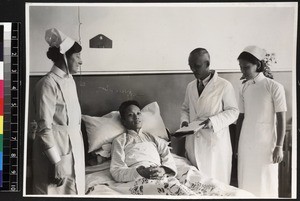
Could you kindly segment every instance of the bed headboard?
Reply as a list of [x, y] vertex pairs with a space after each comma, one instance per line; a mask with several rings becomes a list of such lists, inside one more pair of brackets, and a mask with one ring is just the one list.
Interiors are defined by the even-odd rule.
[[[81, 106], [82, 114], [94, 116], [101, 116], [110, 112], [113, 110], [117, 110], [121, 102], [130, 99], [135, 99], [140, 102], [142, 107], [148, 104], [148, 103], [156, 101], [160, 107], [161, 115], [167, 128], [172, 132], [173, 132], [179, 128], [180, 120], [180, 111], [181, 105], [184, 99], [185, 91], [187, 84], [195, 77], [191, 74], [137, 74], [133, 75], [78, 75], [74, 76], [77, 86], [79, 99]], [[275, 80], [281, 83], [285, 88], [288, 108], [287, 115], [287, 121], [291, 120], [292, 102], [292, 89], [291, 72], [275, 72], [274, 75]], [[235, 89], [237, 97], [240, 84], [240, 73], [219, 73], [220, 76], [230, 81]], [[30, 89], [29, 99], [32, 95], [32, 90], [36, 83], [42, 76], [30, 76], [30, 80], [29, 91]], [[33, 118], [33, 108], [32, 101], [29, 101], [29, 123]]]
[[[101, 116], [110, 112], [113, 110], [117, 110], [121, 102], [130, 99], [135, 99], [140, 102], [142, 107], [148, 104], [148, 103], [156, 101], [160, 108], [161, 115], [166, 127], [170, 130], [171, 133], [179, 128], [180, 120], [180, 109], [184, 98], [186, 86], [195, 77], [191, 74], [144, 74], [124, 75], [75, 75], [74, 77], [77, 87], [79, 99], [81, 106], [82, 114], [94, 116]], [[274, 79], [285, 86], [288, 109], [287, 114], [287, 122], [291, 121], [292, 91], [291, 72], [274, 72]], [[241, 73], [219, 73], [220, 76], [230, 81], [235, 89], [237, 97], [240, 81]], [[42, 76], [30, 76], [29, 94], [29, 98], [32, 98], [32, 92], [35, 85]], [[32, 101], [29, 99], [29, 115], [28, 119], [30, 123], [34, 118]]]
[[[74, 76], [77, 87], [78, 94], [82, 112], [82, 114], [93, 116], [102, 116], [114, 110], [117, 110], [119, 106], [124, 100], [135, 99], [140, 102], [142, 108], [143, 107], [152, 102], [156, 101], [160, 108], [161, 115], [167, 128], [172, 132], [178, 129], [180, 122], [180, 108], [184, 98], [185, 90], [187, 85], [193, 78], [192, 74], [149, 74], [145, 75], [92, 75]], [[30, 76], [30, 92], [32, 92], [34, 86], [41, 76]], [[32, 101], [29, 101], [30, 105], [29, 112], [29, 120], [33, 120], [33, 108]], [[31, 99], [32, 93], [30, 93], [30, 97]]]

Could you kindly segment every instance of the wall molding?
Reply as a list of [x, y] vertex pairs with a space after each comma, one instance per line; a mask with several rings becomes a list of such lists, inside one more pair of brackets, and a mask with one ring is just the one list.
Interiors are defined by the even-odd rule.
[[[169, 70], [156, 70], [158, 71], [152, 70], [141, 70], [137, 71], [83, 71], [79, 72], [74, 76], [83, 75], [125, 75], [132, 74], [136, 75], [143, 74], [191, 74], [193, 73], [189, 70], [173, 70], [175, 71]], [[222, 73], [241, 73], [239, 69], [219, 69], [221, 70], [216, 70], [217, 72]], [[44, 75], [49, 72], [39, 71], [41, 72], [30, 72], [30, 76], [40, 76]], [[293, 69], [274, 69], [276, 70], [272, 70], [271, 72], [293, 72]]]

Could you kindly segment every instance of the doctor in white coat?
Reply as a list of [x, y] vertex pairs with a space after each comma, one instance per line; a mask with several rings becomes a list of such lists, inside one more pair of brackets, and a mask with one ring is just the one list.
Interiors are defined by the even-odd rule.
[[190, 67], [196, 79], [189, 83], [187, 87], [184, 101], [182, 105], [181, 116], [181, 127], [186, 126], [191, 122], [198, 120], [203, 121], [204, 127], [194, 134], [186, 137], [185, 144], [186, 157], [190, 160], [190, 162], [206, 175], [228, 184], [230, 183], [231, 172], [232, 150], [229, 129], [229, 125], [235, 122], [238, 117], [239, 113], [234, 90], [230, 82], [218, 76], [217, 72], [209, 69], [210, 63], [210, 56], [207, 50], [203, 48], [197, 48], [191, 52], [188, 61]]
[[33, 194], [75, 194], [84, 195], [85, 191], [85, 169], [84, 148], [82, 136], [80, 128], [81, 118], [81, 111], [78, 99], [76, 87], [72, 74], [76, 73], [82, 63], [80, 55], [81, 47], [78, 43], [65, 35], [57, 29], [53, 28], [46, 31], [45, 38], [49, 46], [47, 54], [48, 58], [52, 60], [54, 64], [50, 72], [40, 79], [35, 88], [34, 98], [36, 119], [38, 127], [35, 139], [33, 145]]

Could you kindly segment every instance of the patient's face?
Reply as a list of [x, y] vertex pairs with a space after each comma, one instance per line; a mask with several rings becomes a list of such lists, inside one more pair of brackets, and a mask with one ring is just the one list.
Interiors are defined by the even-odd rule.
[[134, 105], [131, 105], [127, 107], [124, 114], [123, 125], [128, 129], [138, 131], [142, 126], [142, 116], [141, 111], [138, 107]]

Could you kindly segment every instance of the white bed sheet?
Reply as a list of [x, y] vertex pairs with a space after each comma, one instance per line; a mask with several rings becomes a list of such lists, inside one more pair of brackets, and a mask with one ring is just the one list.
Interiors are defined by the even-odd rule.
[[[140, 182], [134, 181], [136, 182], [119, 183], [115, 182], [112, 177], [109, 170], [110, 160], [98, 165], [86, 167], [86, 189], [87, 195], [96, 195], [100, 196], [105, 195], [115, 195], [116, 197], [120, 197], [120, 195], [132, 195], [132, 189], [134, 185], [144, 185]], [[248, 198], [254, 196], [248, 192], [238, 188], [224, 184], [213, 179], [207, 177], [199, 171], [197, 170], [197, 178], [201, 178], [201, 185], [204, 184], [208, 186], [217, 186], [216, 190], [213, 191], [209, 197], [214, 196], [225, 196], [229, 198], [232, 197]], [[180, 173], [188, 168], [193, 168], [194, 171], [196, 169], [192, 166], [191, 166], [188, 160], [175, 154], [172, 154], [174, 158], [178, 172], [178, 176]], [[200, 196], [203, 198], [207, 197], [207, 195], [203, 195], [197, 194], [197, 197]], [[152, 193], [148, 191], [148, 195]], [[144, 193], [146, 188], [144, 186]], [[154, 195], [157, 193], [153, 191]]]

